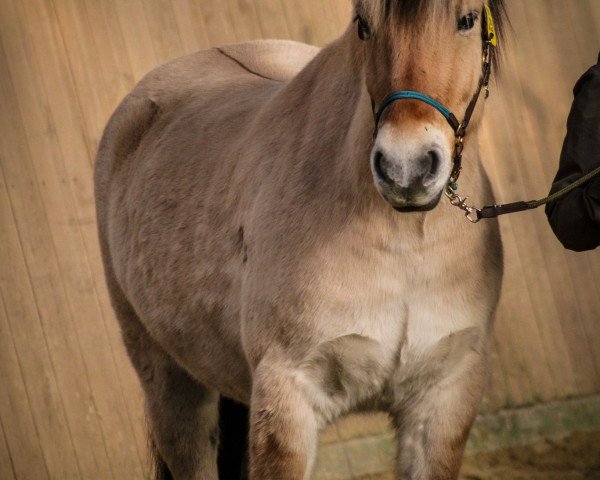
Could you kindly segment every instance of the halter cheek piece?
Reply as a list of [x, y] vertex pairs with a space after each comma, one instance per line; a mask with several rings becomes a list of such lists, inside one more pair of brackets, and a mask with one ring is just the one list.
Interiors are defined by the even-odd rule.
[[434, 108], [442, 114], [455, 133], [455, 145], [453, 157], [453, 169], [445, 192], [451, 203], [465, 211], [468, 219], [474, 223], [478, 222], [477, 209], [466, 205], [466, 198], [462, 198], [455, 193], [458, 188], [457, 182], [462, 169], [462, 155], [464, 147], [464, 138], [472, 116], [479, 100], [482, 90], [485, 90], [485, 99], [489, 94], [488, 86], [491, 73], [491, 47], [497, 43], [491, 13], [488, 7], [484, 5], [482, 17], [482, 33], [483, 49], [482, 72], [477, 89], [468, 106], [461, 123], [451, 111], [436, 100], [425, 94], [414, 91], [397, 91], [387, 96], [382, 102], [375, 116], [375, 125], [374, 136], [376, 137], [379, 130], [380, 123], [383, 115], [388, 108], [398, 100], [418, 100]]

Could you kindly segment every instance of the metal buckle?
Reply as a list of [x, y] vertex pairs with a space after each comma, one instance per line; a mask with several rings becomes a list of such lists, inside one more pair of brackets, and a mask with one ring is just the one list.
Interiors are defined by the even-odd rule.
[[481, 210], [477, 208], [473, 207], [464, 207], [466, 208], [466, 212], [465, 217], [473, 224], [477, 224], [481, 219], [478, 214], [481, 213]]
[[451, 204], [465, 212], [465, 216], [470, 222], [474, 224], [478, 223], [481, 219], [479, 216], [481, 210], [473, 206], [467, 204], [468, 197], [462, 197], [455, 193], [449, 185], [446, 189], [445, 194], [449, 199]]

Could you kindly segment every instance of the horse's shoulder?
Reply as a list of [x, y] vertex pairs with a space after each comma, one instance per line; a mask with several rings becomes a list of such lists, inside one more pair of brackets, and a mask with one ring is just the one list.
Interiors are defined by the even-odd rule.
[[320, 49], [314, 46], [293, 41], [283, 40], [259, 40], [220, 47], [217, 49], [223, 54], [240, 64], [249, 71], [268, 78], [285, 81], [291, 79], [317, 55]]

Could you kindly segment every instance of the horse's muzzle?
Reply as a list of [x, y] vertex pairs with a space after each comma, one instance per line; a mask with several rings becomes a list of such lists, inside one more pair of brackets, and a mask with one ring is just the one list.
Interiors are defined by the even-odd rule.
[[433, 145], [428, 148], [424, 148], [417, 153], [408, 156], [387, 154], [381, 149], [375, 149], [372, 160], [372, 170], [377, 187], [384, 199], [399, 211], [427, 211], [433, 209], [439, 203], [443, 189], [443, 184], [440, 180], [443, 168], [443, 151], [438, 147]]

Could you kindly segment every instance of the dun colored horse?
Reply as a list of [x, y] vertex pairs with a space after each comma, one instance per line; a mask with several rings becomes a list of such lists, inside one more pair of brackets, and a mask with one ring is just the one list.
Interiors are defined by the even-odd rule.
[[[148, 74], [122, 102], [107, 125], [97, 156], [95, 179], [99, 232], [109, 290], [128, 352], [144, 388], [151, 437], [161, 464], [159, 477], [182, 479], [217, 479], [218, 403], [220, 395], [250, 406], [249, 469], [250, 479], [299, 480], [309, 478], [317, 448], [318, 431], [341, 415], [358, 410], [387, 410], [398, 435], [397, 474], [402, 479], [456, 479], [464, 447], [485, 384], [487, 348], [502, 275], [502, 248], [496, 221], [471, 227], [447, 201], [440, 202], [452, 173], [456, 134], [436, 108], [417, 99], [403, 99], [380, 110], [386, 95], [397, 90], [422, 92], [455, 112], [464, 112], [481, 82], [482, 26], [487, 6], [499, 24], [503, 5], [496, 0], [398, 0], [354, 0], [355, 20], [341, 37], [322, 50], [294, 42], [258, 41], [204, 51], [172, 61]], [[460, 188], [482, 201], [491, 201], [491, 188], [478, 156], [477, 128], [483, 111], [479, 101], [466, 136]]]

